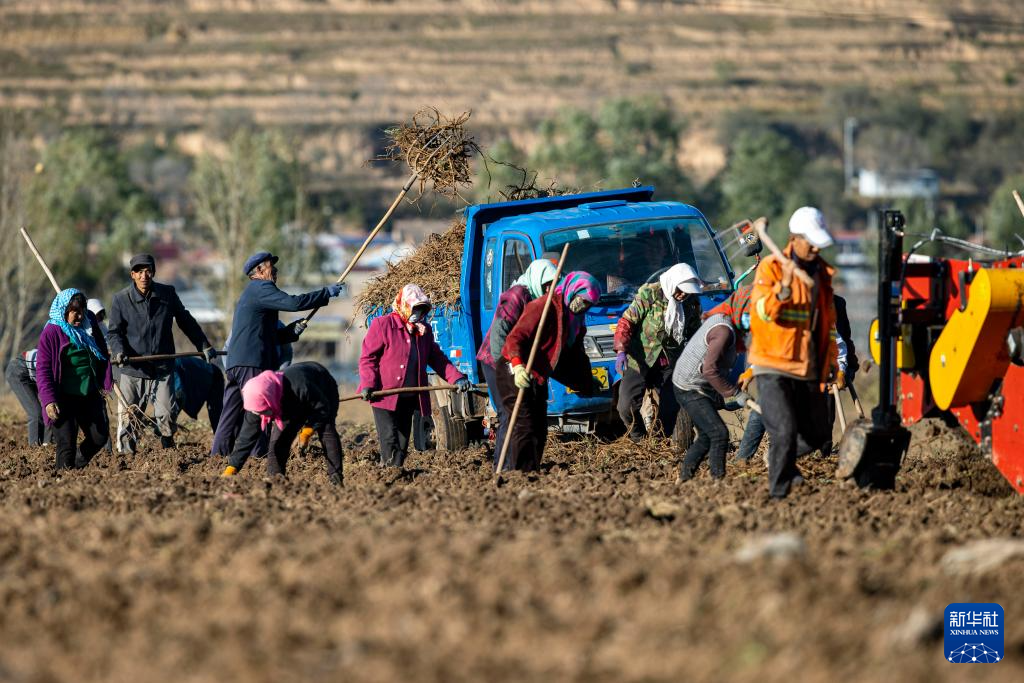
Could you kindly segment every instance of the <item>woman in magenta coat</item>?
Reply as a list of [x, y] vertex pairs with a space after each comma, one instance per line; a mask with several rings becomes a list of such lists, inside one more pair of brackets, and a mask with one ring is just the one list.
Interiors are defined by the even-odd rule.
[[[50, 305], [49, 318], [39, 338], [36, 361], [36, 374], [39, 399], [45, 424], [51, 427], [56, 446], [56, 465], [58, 470], [82, 467], [110, 440], [104, 396], [113, 387], [107, 347], [95, 316], [86, 309], [86, 297], [75, 288], [62, 290]], [[80, 428], [85, 438], [78, 448], [80, 459], [76, 464], [76, 438]]]
[[467, 378], [453, 366], [435, 341], [432, 330], [427, 321], [431, 306], [429, 298], [418, 285], [408, 284], [397, 294], [391, 313], [373, 320], [363, 341], [359, 364], [360, 392], [363, 399], [371, 403], [380, 444], [380, 465], [402, 467], [407, 455], [413, 415], [418, 408], [423, 415], [430, 415], [430, 399], [426, 392], [393, 395], [374, 399], [373, 392], [388, 389], [427, 385], [427, 366], [466, 393], [472, 387]]

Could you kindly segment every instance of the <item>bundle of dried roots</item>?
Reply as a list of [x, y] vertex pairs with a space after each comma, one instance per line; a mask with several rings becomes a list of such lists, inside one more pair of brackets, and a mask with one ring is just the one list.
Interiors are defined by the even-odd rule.
[[464, 128], [472, 113], [467, 111], [450, 119], [434, 108], [425, 108], [416, 113], [410, 122], [385, 131], [391, 142], [379, 160], [404, 161], [417, 177], [419, 196], [423, 195], [429, 182], [439, 194], [451, 197], [458, 196], [458, 189], [471, 183], [469, 158], [481, 149]]

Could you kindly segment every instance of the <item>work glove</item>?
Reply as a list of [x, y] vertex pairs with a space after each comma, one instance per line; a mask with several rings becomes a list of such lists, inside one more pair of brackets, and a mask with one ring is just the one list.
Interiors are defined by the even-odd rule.
[[725, 402], [725, 409], [732, 411], [742, 409], [751, 398], [750, 394], [741, 390], [732, 396], [727, 398]]
[[460, 393], [468, 393], [472, 388], [470, 381], [464, 377], [459, 379], [455, 382], [455, 386], [459, 394]]
[[532, 383], [529, 374], [524, 365], [517, 365], [512, 368], [512, 374], [513, 372], [515, 386], [520, 389], [528, 389]]
[[738, 379], [738, 386], [740, 390], [746, 392], [748, 389], [750, 384], [753, 379], [753, 367], [749, 367], [741, 373]]
[[343, 284], [331, 284], [326, 287], [329, 295], [332, 298], [339, 296], [343, 289]]
[[339, 487], [343, 486], [343, 476], [339, 473], [335, 473], [331, 475], [329, 479], [331, 484]]
[[621, 376], [624, 372], [628, 366], [628, 360], [626, 352], [620, 352], [616, 355], [615, 368], [616, 372]]
[[841, 370], [837, 370], [835, 377], [834, 384], [840, 391], [846, 388], [846, 383], [847, 383], [845, 371]]
[[359, 392], [361, 399], [369, 403], [372, 399], [373, 390], [368, 388], [364, 388]]
[[57, 420], [59, 416], [59, 409], [56, 403], [50, 403], [46, 405], [45, 410], [46, 414], [52, 422]]
[[213, 363], [217, 356], [217, 352], [215, 348], [211, 346], [209, 346], [203, 349], [203, 353], [205, 360], [209, 363]]
[[308, 324], [304, 319], [300, 319], [291, 323], [287, 326], [295, 337], [299, 337], [307, 328]]
[[238, 470], [234, 467], [229, 465], [224, 470], [221, 475], [221, 477], [231, 477], [236, 475]]
[[113, 353], [111, 357], [111, 362], [115, 365], [120, 366], [124, 365], [127, 361], [127, 357], [123, 352]]

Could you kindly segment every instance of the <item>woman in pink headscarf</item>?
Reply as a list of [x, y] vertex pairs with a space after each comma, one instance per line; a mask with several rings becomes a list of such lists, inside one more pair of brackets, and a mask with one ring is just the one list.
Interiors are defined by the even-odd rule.
[[426, 392], [413, 393], [374, 398], [374, 392], [387, 389], [427, 385], [427, 366], [464, 393], [472, 387], [466, 376], [453, 366], [435, 341], [428, 319], [431, 308], [430, 299], [418, 285], [408, 284], [397, 294], [391, 313], [373, 320], [363, 341], [359, 363], [360, 395], [371, 404], [380, 444], [380, 465], [403, 467], [407, 453], [414, 412], [418, 409], [422, 415], [430, 415], [430, 399]]
[[267, 459], [267, 475], [284, 474], [291, 446], [303, 426], [309, 425], [317, 432], [325, 453], [330, 482], [340, 486], [343, 481], [343, 467], [340, 441], [335, 425], [339, 403], [337, 383], [327, 369], [315, 362], [301, 362], [289, 366], [284, 372], [264, 371], [248, 381], [241, 390], [245, 415], [241, 432], [236, 440], [223, 476], [234, 476], [242, 468], [267, 425], [273, 424]]
[[[543, 329], [539, 326], [547, 297], [540, 297], [527, 304], [522, 315], [508, 334], [496, 374], [500, 397], [508, 414], [512, 413], [520, 390], [525, 391], [516, 424], [511, 426], [505, 438], [510, 441], [506, 458], [507, 468], [529, 470], [539, 469], [547, 435], [548, 378], [552, 377], [583, 396], [592, 396], [600, 389], [593, 378], [590, 361], [584, 350], [583, 344], [586, 333], [585, 314], [600, 299], [600, 287], [596, 279], [586, 272], [576, 271], [568, 274], [556, 288]], [[529, 373], [525, 368], [534, 340], [539, 335], [538, 352]]]

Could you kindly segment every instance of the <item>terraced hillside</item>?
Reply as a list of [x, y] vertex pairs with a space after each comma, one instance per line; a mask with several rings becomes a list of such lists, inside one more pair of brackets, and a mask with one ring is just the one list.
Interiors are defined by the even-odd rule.
[[861, 84], [878, 89], [914, 88], [931, 95], [965, 94], [979, 107], [1004, 107], [1024, 96], [1024, 80], [1018, 77], [1024, 25], [1008, 0], [790, 0], [659, 2], [640, 0], [580, 0], [575, 2], [398, 0], [377, 3], [343, 0], [13, 0], [0, 4], [0, 104], [26, 109], [53, 109], [68, 123], [98, 122], [138, 129], [176, 130], [203, 127], [247, 112], [257, 123], [302, 126], [316, 141], [324, 171], [355, 169], [367, 156], [365, 131], [428, 104], [451, 110], [472, 109], [478, 131], [523, 132], [562, 105], [588, 106], [612, 96], [663, 93], [682, 113], [709, 118], [726, 109], [753, 108], [770, 111], [815, 112], [830, 89]]

